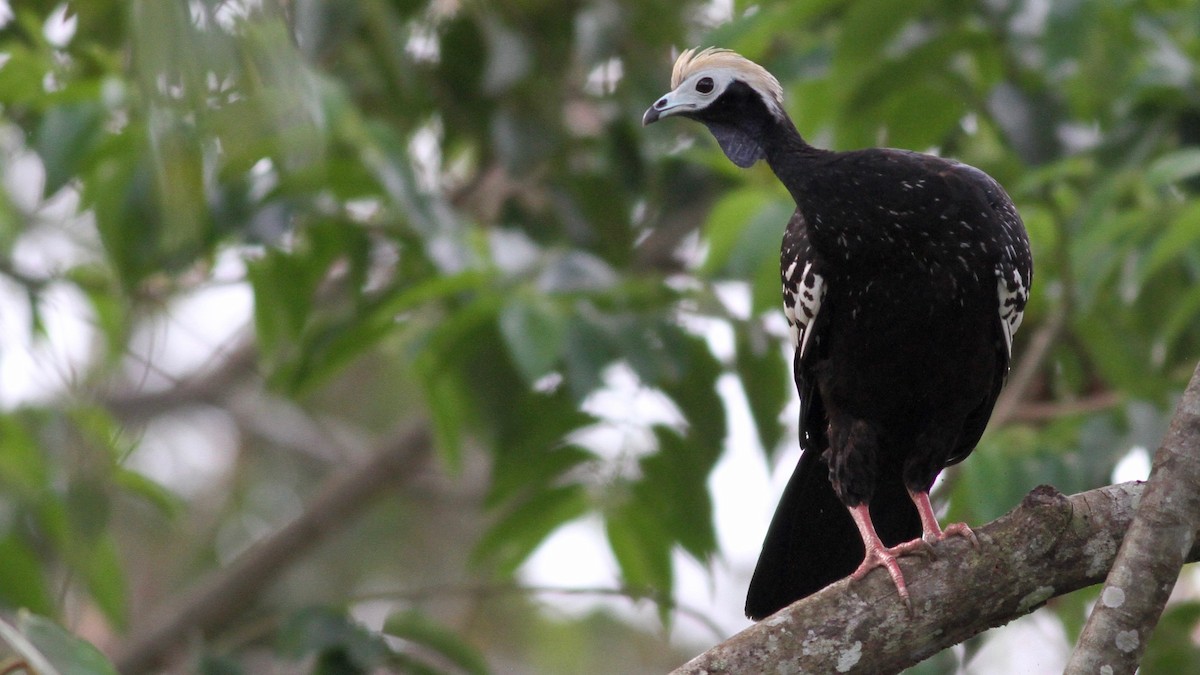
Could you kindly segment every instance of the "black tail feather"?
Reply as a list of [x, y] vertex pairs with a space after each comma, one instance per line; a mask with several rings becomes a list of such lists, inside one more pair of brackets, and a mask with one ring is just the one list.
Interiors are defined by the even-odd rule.
[[[865, 548], [856, 527], [846, 507], [837, 496], [830, 482], [828, 468], [818, 451], [811, 449], [804, 452], [784, 491], [769, 528], [748, 590], [745, 611], [749, 619], [760, 620], [797, 600], [851, 574], [863, 560]], [[888, 547], [921, 536], [919, 516], [903, 485], [898, 472], [881, 475], [870, 505], [872, 520], [881, 538]]]

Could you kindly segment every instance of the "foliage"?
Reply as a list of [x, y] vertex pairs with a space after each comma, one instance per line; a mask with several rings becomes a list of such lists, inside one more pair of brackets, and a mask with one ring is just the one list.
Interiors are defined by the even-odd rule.
[[29, 670], [47, 675], [55, 675], [59, 673], [88, 673], [94, 675], [117, 675], [115, 671], [104, 656], [91, 644], [69, 633], [49, 619], [24, 611], [20, 611], [16, 626], [0, 620], [0, 636], [15, 654], [5, 662], [6, 668], [21, 663]]
[[[1156, 447], [1170, 403], [1200, 354], [1200, 94], [1197, 2], [1063, 3], [842, 0], [716, 4], [646, 1], [490, 3], [301, 0], [287, 3], [29, 0], [0, 30], [0, 147], [6, 165], [0, 211], [0, 264], [7, 343], [25, 345], [59, 375], [39, 393], [6, 392], [0, 417], [0, 607], [28, 609], [74, 627], [85, 614], [101, 627], [79, 631], [109, 645], [147, 625], [144, 616], [292, 516], [321, 480], [399, 424], [425, 424], [436, 439], [437, 477], [410, 481], [361, 524], [344, 523], [334, 551], [321, 550], [258, 604], [282, 635], [274, 645], [247, 615], [211, 633], [194, 657], [209, 672], [237, 672], [245, 658], [305, 659], [312, 672], [360, 672], [384, 663], [413, 672], [476, 672], [539, 657], [513, 621], [533, 624], [540, 605], [458, 595], [452, 589], [517, 582], [532, 553], [565, 524], [599, 519], [628, 596], [652, 598], [670, 624], [680, 551], [705, 566], [720, 554], [708, 481], [728, 442], [734, 412], [716, 389], [721, 377], [740, 384], [766, 457], [795, 443], [778, 305], [777, 242], [792, 205], [765, 166], [736, 171], [698, 130], [679, 125], [640, 130], [640, 112], [666, 89], [672, 48], [719, 43], [760, 62], [784, 81], [788, 108], [810, 141], [842, 149], [878, 144], [942, 152], [983, 168], [1008, 186], [1030, 230], [1037, 267], [1033, 298], [1017, 343], [1019, 367], [1039, 330], [1052, 340], [1011, 417], [946, 484], [952, 514], [974, 522], [1001, 514], [1041, 481], [1071, 492], [1103, 484], [1131, 446]], [[196, 325], [233, 324], [216, 343], [182, 357], [157, 350], [202, 298], [232, 286], [253, 298], [252, 313], [214, 304]], [[190, 446], [224, 458], [184, 485], [155, 474], [153, 454], [193, 424]], [[1177, 658], [1196, 617], [1181, 605], [1147, 662]], [[384, 579], [388, 621], [367, 629], [357, 619]], [[612, 394], [657, 402], [629, 419], [597, 403]], [[621, 644], [621, 636], [576, 622], [584, 636]], [[712, 338], [715, 324], [732, 330], [730, 346]], [[674, 658], [660, 651], [632, 669]], [[420, 588], [448, 589], [429, 601]], [[85, 343], [65, 358], [61, 344]]]

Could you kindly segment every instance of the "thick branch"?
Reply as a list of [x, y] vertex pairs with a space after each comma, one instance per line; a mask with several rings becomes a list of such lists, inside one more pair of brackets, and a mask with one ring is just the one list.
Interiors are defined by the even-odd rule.
[[430, 440], [426, 428], [418, 426], [396, 435], [367, 462], [342, 474], [332, 477], [302, 514], [275, 533], [250, 548], [226, 567], [220, 570], [183, 597], [178, 604], [143, 622], [143, 632], [135, 635], [122, 647], [114, 660], [122, 673], [143, 673], [159, 666], [192, 635], [214, 631], [252, 605], [265, 590], [306, 553], [333, 533], [345, 528], [346, 521], [363, 510], [382, 494], [414, 471], [429, 454]]
[[[974, 635], [1034, 611], [1049, 599], [1102, 581], [1111, 565], [1143, 491], [1142, 483], [1123, 483], [1067, 497], [1045, 485], [1028, 494], [1019, 507], [999, 519], [975, 530], [981, 544], [974, 550], [965, 539], [953, 538], [936, 546], [937, 560], [906, 557], [901, 562], [913, 600], [914, 612], [909, 616], [887, 574], [875, 570], [859, 583], [844, 580], [794, 604], [723, 642], [675, 671], [676, 675], [711, 675], [756, 672], [895, 673]], [[1193, 546], [1187, 560], [1200, 559], [1200, 548]]]
[[1134, 672], [1173, 588], [1188, 551], [1192, 549], [1200, 520], [1200, 369], [1199, 365], [1178, 406], [1167, 434], [1155, 457], [1151, 473], [1134, 520], [1124, 540], [1100, 598], [1088, 620], [1066, 669], [1067, 673]]

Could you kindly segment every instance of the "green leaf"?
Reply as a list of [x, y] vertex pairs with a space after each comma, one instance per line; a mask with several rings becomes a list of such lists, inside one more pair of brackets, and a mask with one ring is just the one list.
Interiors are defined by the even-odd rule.
[[7, 487], [7, 491], [22, 496], [30, 497], [43, 491], [49, 479], [48, 459], [42, 452], [38, 442], [19, 418], [9, 415], [0, 415], [0, 438], [4, 438], [4, 448], [0, 455], [0, 483]]
[[526, 559], [555, 529], [587, 513], [590, 505], [586, 490], [580, 485], [568, 485], [559, 487], [552, 487], [535, 493], [515, 507], [487, 531], [472, 554], [472, 560], [477, 564], [486, 562], [494, 566], [500, 576], [511, 576]]
[[777, 191], [751, 187], [729, 192], [717, 202], [709, 213], [704, 230], [710, 249], [701, 270], [701, 274], [713, 278], [749, 279], [754, 276], [765, 262], [777, 268], [782, 234], [795, 208], [793, 204]]
[[106, 111], [96, 100], [78, 103], [51, 107], [42, 120], [35, 135], [35, 145], [45, 168], [44, 198], [51, 196], [70, 180], [79, 174], [81, 160], [94, 148], [96, 134], [101, 133]]
[[146, 153], [145, 138], [139, 127], [106, 138], [96, 150], [97, 161], [83, 180], [83, 204], [93, 208], [96, 218], [96, 226], [109, 261], [126, 290], [131, 291], [147, 276], [162, 269], [164, 261], [159, 249], [161, 230], [161, 206], [156, 196], [152, 163]]
[[630, 506], [643, 513], [652, 514], [666, 536], [665, 546], [677, 542], [698, 561], [705, 562], [717, 549], [711, 498], [707, 485], [708, 478], [715, 463], [674, 432], [661, 427], [655, 429], [659, 447], [657, 452], [640, 461], [642, 477], [633, 487], [633, 501]]
[[124, 628], [128, 621], [126, 602], [128, 591], [118, 549], [115, 541], [110, 533], [88, 545], [86, 560], [82, 564], [88, 590], [92, 598], [108, 620], [117, 628]]
[[[949, 506], [947, 520], [979, 524], [991, 521], [1014, 508], [1030, 490], [1040, 484], [1053, 485], [1068, 495], [1108, 484], [1114, 460], [1129, 449], [1131, 443], [1122, 439], [1108, 423], [1094, 418], [1079, 418], [1061, 420], [1041, 431], [1029, 427], [1011, 426], [987, 432], [967, 460], [946, 471]], [[1079, 448], [1087, 448], [1087, 453], [1080, 453]]]
[[319, 662], [337, 660], [344, 666], [343, 673], [367, 673], [380, 666], [391, 652], [386, 643], [377, 635], [369, 631], [342, 612], [324, 607], [308, 607], [296, 611], [287, 616], [280, 628], [277, 638], [279, 653], [297, 659], [316, 653]]
[[549, 372], [559, 360], [564, 346], [567, 327], [567, 316], [547, 298], [535, 296], [531, 297], [517, 295], [506, 304], [499, 315], [499, 328], [509, 352], [525, 380], [531, 384]]
[[1197, 319], [1200, 315], [1200, 286], [1196, 286], [1185, 293], [1174, 303], [1174, 306], [1162, 323], [1162, 340], [1169, 347], [1178, 347], [1178, 343], [1186, 333], [1195, 329], [1198, 324]]
[[249, 274], [255, 293], [255, 317], [263, 361], [272, 385], [295, 395], [310, 390], [372, 347], [395, 327], [394, 317], [381, 310], [389, 305], [389, 299], [366, 296], [363, 290], [366, 270], [369, 265], [369, 243], [361, 228], [338, 219], [313, 224], [297, 236], [297, 242], [290, 252], [274, 251], [252, 265]]
[[1140, 267], [1141, 284], [1172, 262], [1194, 254], [1200, 244], [1200, 200], [1191, 203], [1174, 218], [1162, 233], [1158, 235]]
[[91, 306], [94, 322], [105, 342], [105, 356], [112, 362], [123, 356], [126, 342], [134, 322], [130, 314], [130, 303], [128, 298], [115, 283], [110, 271], [96, 267], [80, 267], [72, 269], [69, 276], [79, 289], [85, 293]]
[[1160, 383], [1155, 378], [1146, 378], [1146, 373], [1151, 370], [1149, 337], [1141, 333], [1131, 326], [1132, 318], [1128, 313], [1117, 313], [1113, 311], [1115, 302], [1097, 307], [1087, 315], [1079, 315], [1076, 320], [1075, 332], [1086, 348], [1093, 364], [1110, 384], [1136, 397], [1153, 398]]
[[256, 333], [263, 360], [271, 372], [288, 373], [288, 379], [294, 378], [298, 362], [302, 359], [301, 346], [303, 331], [313, 311], [317, 285], [333, 260], [333, 252], [322, 249], [294, 252], [272, 251], [248, 267], [247, 274], [254, 292], [254, 312]]
[[1196, 628], [1200, 623], [1200, 603], [1193, 600], [1174, 604], [1167, 608], [1158, 624], [1147, 646], [1138, 671], [1144, 675], [1200, 675], [1200, 651], [1193, 638]]
[[595, 317], [588, 316], [592, 312], [579, 312], [569, 318], [565, 340], [564, 355], [563, 359], [566, 373], [567, 384], [575, 401], [582, 402], [588, 395], [602, 386], [604, 370], [619, 358], [619, 350], [615, 339]]
[[[955, 74], [951, 62], [969, 52], [985, 37], [968, 30], [942, 32], [922, 41], [915, 41], [902, 53], [884, 57], [862, 64], [844, 107], [845, 112], [852, 116], [852, 125], [845, 125], [846, 133], [840, 140], [853, 146], [876, 144], [880, 128], [887, 130], [887, 143], [900, 147], [921, 148], [942, 144], [949, 133], [958, 129], [959, 122], [967, 111], [969, 87]], [[879, 42], [873, 42], [874, 46], [883, 47]]]
[[[539, 491], [563, 477], [567, 473], [597, 459], [593, 453], [576, 445], [557, 443], [542, 445], [531, 439], [529, 443], [518, 442], [512, 446], [500, 449], [496, 457], [491, 487], [487, 499], [488, 506], [500, 504], [507, 499], [518, 498], [527, 493]], [[554, 413], [552, 408], [545, 413], [552, 418]], [[578, 413], [580, 419], [590, 419]]]
[[1193, 147], [1172, 151], [1161, 156], [1148, 166], [1146, 170], [1146, 181], [1153, 186], [1160, 187], [1183, 181], [1200, 175], [1200, 148]]
[[[1102, 588], [1100, 584], [1065, 595], [1054, 598], [1048, 605], [1059, 618], [1066, 633], [1067, 644], [1077, 644], [1088, 617], [1100, 595]], [[1144, 663], [1139, 667], [1144, 667]]]
[[13, 534], [0, 538], [0, 579], [4, 579], [4, 583], [0, 585], [0, 601], [8, 608], [25, 608], [38, 613], [48, 614], [54, 611], [54, 604], [41, 569], [42, 561], [25, 541]]
[[437, 254], [429, 257], [443, 261], [453, 258], [455, 269], [474, 267], [475, 257], [464, 239], [464, 230], [457, 214], [444, 203], [419, 187], [405, 142], [392, 127], [378, 122], [351, 125], [355, 138], [365, 146], [362, 160], [390, 199], [398, 212], [406, 214], [409, 224], [429, 246], [438, 248]]
[[851, 3], [843, 17], [836, 46], [833, 77], [837, 79], [853, 81], [862, 74], [872, 72], [872, 67], [888, 61], [883, 52], [892, 43], [892, 38], [908, 24], [911, 17], [923, 11], [928, 1], [878, 0], [873, 3]]
[[454, 632], [434, 621], [421, 611], [410, 610], [393, 614], [386, 619], [383, 628], [383, 633], [426, 648], [440, 655], [469, 675], [486, 675], [489, 671], [485, 660], [480, 652]]
[[790, 366], [781, 355], [781, 347], [776, 339], [765, 332], [759, 321], [751, 321], [736, 326], [737, 336], [735, 365], [745, 393], [760, 441], [770, 459], [779, 443], [784, 427], [780, 419], [781, 412], [786, 404], [791, 387]]
[[352, 316], [341, 317], [308, 332], [304, 347], [306, 353], [301, 368], [297, 369], [288, 388], [296, 395], [301, 395], [327, 381], [356, 359], [365, 354], [395, 329], [394, 319], [375, 313], [356, 314]]
[[455, 274], [434, 276], [426, 279], [420, 279], [410, 285], [398, 288], [394, 293], [390, 294], [377, 310], [392, 317], [411, 311], [428, 303], [448, 300], [461, 294], [483, 290], [495, 280], [474, 269]]
[[108, 525], [111, 506], [107, 484], [98, 477], [83, 477], [68, 483], [64, 503], [71, 521], [74, 537], [82, 549], [86, 549], [103, 536]]
[[962, 84], [947, 78], [926, 81], [909, 87], [892, 95], [879, 112], [886, 121], [888, 143], [897, 147], [924, 148], [941, 145], [950, 134], [957, 131], [964, 116], [969, 112], [968, 103], [962, 99]]
[[[44, 661], [54, 668], [48, 672], [64, 675], [116, 675], [117, 671], [102, 653], [95, 647], [86, 641], [71, 634], [50, 620], [29, 612], [21, 612], [18, 616], [18, 628], [38, 654], [44, 657]], [[19, 650], [27, 660], [32, 654]], [[29, 659], [35, 667], [41, 659]], [[39, 672], [47, 672], [39, 668]]]
[[200, 675], [245, 675], [246, 671], [234, 656], [223, 654], [216, 654], [209, 652], [204, 652], [200, 656], [196, 665], [196, 672]]
[[708, 348], [706, 341], [700, 337], [669, 331], [664, 334], [676, 338], [665, 346], [674, 362], [670, 372], [656, 383], [679, 407], [688, 422], [688, 440], [696, 448], [703, 449], [696, 459], [702, 464], [711, 464], [721, 452], [727, 431], [724, 405], [716, 389], [717, 381], [723, 371], [721, 365]]
[[[30, 639], [15, 627], [7, 622], [4, 618], [0, 617], [0, 638], [40, 675], [60, 675], [59, 671], [33, 643]], [[18, 618], [27, 613], [22, 611]]]
[[[479, 425], [496, 406], [508, 401], [510, 396], [521, 387], [519, 377], [508, 368], [508, 359], [496, 357], [505, 353], [501, 339], [494, 329], [496, 313], [500, 302], [494, 293], [482, 294], [459, 306], [424, 337], [424, 349], [416, 355], [416, 371], [423, 387], [433, 426], [435, 444], [442, 458], [453, 471], [460, 467], [462, 443], [465, 431], [473, 425]], [[480, 394], [484, 390], [500, 397], [496, 400]], [[484, 404], [478, 408], [473, 403]]]
[[[5, 39], [4, 49], [8, 57], [0, 71], [0, 101], [7, 106], [19, 105], [26, 106], [33, 102], [41, 102], [46, 100], [45, 78], [53, 68], [51, 57], [47, 52], [36, 51], [26, 46], [21, 40]], [[37, 35], [41, 31], [35, 30], [33, 34]]]
[[750, 314], [760, 317], [763, 313], [770, 312], [783, 314], [783, 307], [781, 297], [781, 279], [778, 256], [773, 255], [763, 258], [759, 267], [750, 280], [751, 286], [751, 301]]
[[391, 659], [396, 664], [396, 672], [404, 673], [406, 675], [448, 675], [445, 671], [429, 664], [425, 661], [405, 653], [395, 653]]
[[[550, 392], [528, 390], [511, 393], [508, 402], [489, 412], [495, 416], [493, 423], [496, 451], [492, 495], [496, 496], [504, 493], [508, 487], [519, 491], [519, 485], [534, 486], [550, 482], [555, 477], [581, 462], [591, 459], [591, 454], [570, 444], [568, 440], [571, 433], [596, 421], [593, 416], [581, 410], [575, 401], [563, 387]], [[491, 395], [505, 395], [502, 391]]]
[[153, 506], [165, 515], [172, 518], [181, 515], [185, 508], [185, 503], [180, 497], [169, 489], [141, 473], [122, 467], [115, 467], [113, 477], [114, 483], [126, 493], [140, 498], [147, 503]]
[[635, 588], [649, 588], [665, 596], [669, 596], [673, 585], [673, 569], [671, 558], [673, 539], [664, 527], [657, 514], [643, 509], [636, 501], [607, 512], [605, 516], [606, 534], [611, 549], [618, 563], [624, 583]]
[[459, 378], [445, 373], [434, 357], [426, 356], [417, 361], [417, 370], [423, 384], [424, 398], [430, 416], [435, 446], [441, 459], [453, 470], [461, 468], [461, 462], [464, 428], [472, 421], [473, 413], [468, 392]]

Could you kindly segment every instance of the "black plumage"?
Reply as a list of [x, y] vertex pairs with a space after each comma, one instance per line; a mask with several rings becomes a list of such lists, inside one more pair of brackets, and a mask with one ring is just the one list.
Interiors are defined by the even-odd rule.
[[781, 255], [783, 298], [795, 348], [794, 375], [801, 402], [800, 427], [802, 455], [771, 522], [747, 597], [746, 615], [759, 619], [847, 575], [859, 578], [878, 565], [887, 569], [906, 603], [909, 594], [895, 557], [921, 550], [952, 533], [976, 540], [967, 525], [939, 527], [927, 495], [940, 470], [969, 456], [985, 429], [1009, 368], [1012, 335], [1019, 326], [1032, 276], [1032, 261], [1025, 229], [1007, 193], [986, 173], [958, 162], [909, 151], [886, 149], [834, 152], [814, 148], [803, 139], [782, 108], [782, 88], [764, 69], [730, 51], [685, 52], [675, 64], [671, 91], [646, 112], [644, 124], [675, 114], [705, 123], [731, 161], [744, 167], [765, 159], [798, 206], [785, 231]]

